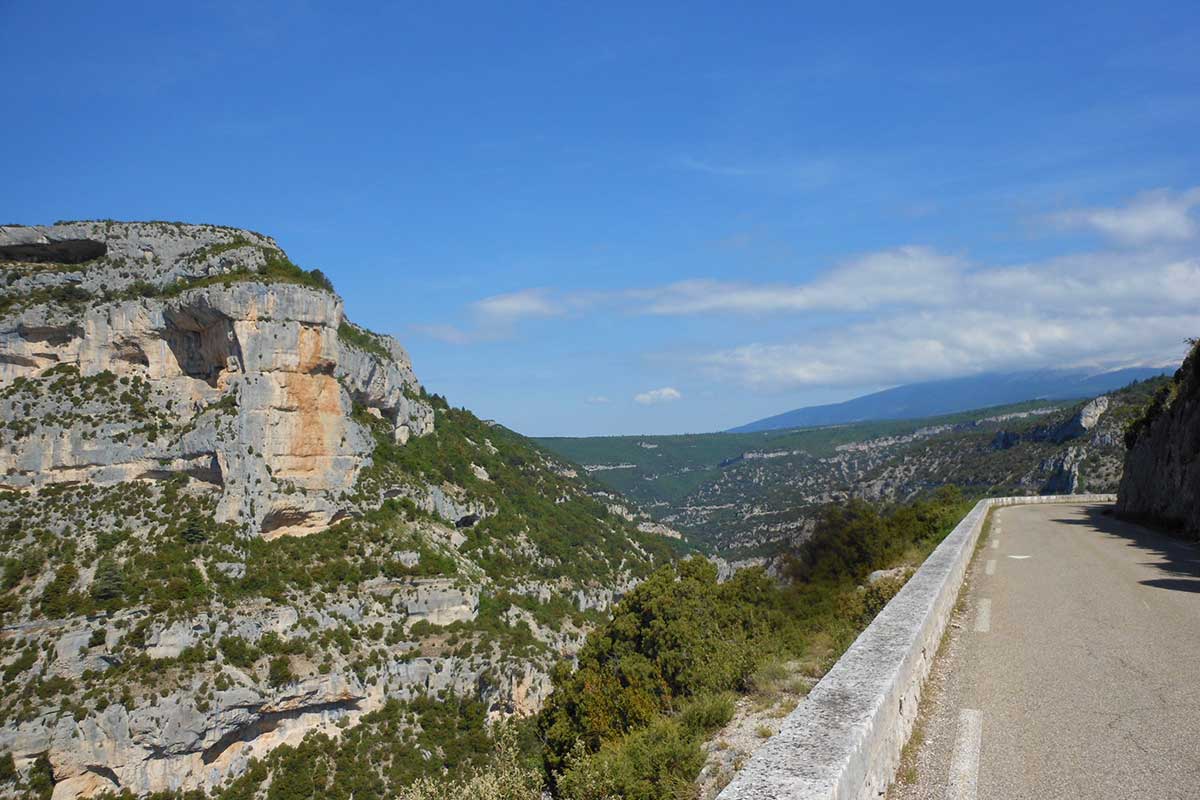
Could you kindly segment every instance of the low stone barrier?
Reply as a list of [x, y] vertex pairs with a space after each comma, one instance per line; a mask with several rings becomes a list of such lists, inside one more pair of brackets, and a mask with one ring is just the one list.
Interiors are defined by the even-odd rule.
[[785, 721], [780, 732], [761, 747], [719, 796], [717, 800], [863, 800], [882, 796], [893, 779], [916, 718], [921, 691], [929, 673], [990, 507], [1048, 503], [1112, 503], [1115, 495], [1061, 495], [982, 499], [962, 520]]

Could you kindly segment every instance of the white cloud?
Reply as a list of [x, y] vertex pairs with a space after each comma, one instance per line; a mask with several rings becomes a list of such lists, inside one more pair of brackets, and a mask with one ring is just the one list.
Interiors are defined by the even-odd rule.
[[[842, 263], [808, 281], [775, 284], [702, 280], [607, 292], [557, 292], [538, 288], [487, 299], [475, 313], [481, 330], [509, 331], [517, 319], [589, 312], [660, 316], [731, 314], [782, 316], [785, 323], [805, 315], [804, 325], [789, 329], [777, 324], [724, 326], [740, 339], [708, 339], [712, 344], [670, 354], [674, 364], [689, 363], [709, 377], [760, 390], [880, 386], [984, 371], [1059, 366], [1119, 367], [1140, 364], [1163, 366], [1184, 354], [1183, 338], [1200, 334], [1200, 234], [1190, 212], [1200, 204], [1200, 188], [1178, 193], [1159, 191], [1142, 194], [1120, 208], [1070, 212], [1059, 224], [1101, 231], [1123, 245], [1017, 264], [984, 264], [926, 246], [910, 245], [868, 253]], [[678, 389], [665, 387], [637, 394], [634, 401], [644, 406], [681, 399]], [[449, 341], [469, 334], [446, 325], [440, 334]]]
[[565, 308], [554, 299], [549, 291], [544, 289], [526, 289], [519, 291], [492, 296], [475, 302], [472, 307], [477, 314], [489, 319], [509, 322], [525, 318], [542, 318], [556, 316], [565, 313]]
[[1059, 366], [1094, 366], [1163, 365], [1183, 355], [1183, 337], [1200, 334], [1200, 257], [1180, 249], [1153, 249], [1079, 254], [1010, 267], [976, 268], [961, 274], [946, 295], [921, 307], [905, 307], [878, 314], [871, 322], [849, 323], [815, 332], [802, 341], [749, 343], [700, 355], [694, 361], [713, 376], [761, 389], [791, 389], [808, 387], [885, 385], [984, 371]]
[[453, 325], [445, 324], [432, 324], [430, 325], [412, 325], [411, 329], [418, 333], [445, 343], [456, 344], [466, 344], [475, 340], [472, 334]]
[[1071, 210], [1052, 215], [1047, 220], [1053, 225], [1062, 229], [1088, 229], [1120, 242], [1130, 244], [1157, 242], [1183, 241], [1195, 238], [1200, 230], [1191, 211], [1200, 204], [1200, 186], [1183, 192], [1174, 192], [1164, 189], [1142, 193], [1122, 207]]
[[448, 343], [461, 345], [494, 341], [510, 338], [515, 334], [516, 327], [522, 320], [557, 317], [567, 312], [567, 307], [553, 292], [539, 287], [491, 296], [472, 303], [469, 307], [473, 323], [469, 326], [458, 326], [447, 324], [413, 325], [413, 330], [426, 336]]
[[698, 356], [694, 361], [715, 377], [766, 390], [840, 386], [852, 387], [895, 384], [981, 372], [1050, 367], [1110, 367], [1140, 364], [1161, 365], [1177, 360], [1184, 352], [1183, 337], [1188, 331], [1200, 331], [1200, 311], [1186, 310], [1139, 317], [1135, 322], [1109, 309], [1082, 309], [1074, 315], [1060, 316], [1028, 309], [1009, 311], [993, 308], [955, 312], [921, 312], [824, 332], [807, 342], [753, 343]]
[[601, 395], [596, 395], [587, 397], [586, 402], [590, 405], [605, 405], [610, 403], [611, 401], [607, 396]]
[[963, 259], [920, 246], [906, 246], [868, 254], [839, 265], [815, 281], [805, 284], [739, 284], [700, 280], [680, 282], [661, 287], [630, 291], [630, 297], [642, 303], [640, 310], [651, 314], [674, 315], [718, 312], [741, 313], [760, 313], [825, 310], [862, 311], [886, 305], [929, 305], [944, 302], [954, 294], [966, 264]]
[[633, 399], [637, 403], [643, 405], [652, 405], [673, 402], [681, 399], [683, 394], [673, 387], [664, 387], [651, 390], [635, 395]]

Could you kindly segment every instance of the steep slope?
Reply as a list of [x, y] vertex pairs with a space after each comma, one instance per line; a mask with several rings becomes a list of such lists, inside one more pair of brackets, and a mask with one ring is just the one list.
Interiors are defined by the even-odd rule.
[[1129, 428], [1126, 438], [1128, 449], [1118, 493], [1117, 512], [1133, 517], [1148, 520], [1177, 530], [1194, 538], [1200, 537], [1200, 343], [1194, 342], [1191, 351], [1170, 383], [1161, 388], [1144, 412]]
[[253, 759], [321, 732], [357, 748], [386, 748], [377, 760], [355, 765], [356, 777], [389, 794], [417, 774], [456, 767], [479, 744], [482, 715], [528, 714], [540, 706], [554, 662], [575, 650], [604, 608], [670, 553], [663, 538], [640, 532], [622, 508], [533, 443], [424, 391], [398, 343], [351, 324], [326, 277], [294, 266], [272, 239], [246, 231], [211, 226], [102, 222], [0, 228], [0, 262], [6, 283], [0, 305], [0, 521], [3, 583], [0, 589], [0, 758], [11, 753], [20, 776], [10, 795], [69, 798], [111, 791], [147, 792], [216, 787], [235, 776], [252, 793], [273, 775]]
[[733, 428], [730, 432], [743, 433], [810, 426], [843, 424], [871, 420], [913, 419], [1013, 403], [1033, 398], [1057, 400], [1093, 397], [1122, 387], [1134, 381], [1146, 380], [1171, 372], [1166, 368], [1133, 367], [1103, 372], [1079, 369], [1040, 370], [1010, 373], [993, 373], [899, 386], [839, 403], [801, 408]]

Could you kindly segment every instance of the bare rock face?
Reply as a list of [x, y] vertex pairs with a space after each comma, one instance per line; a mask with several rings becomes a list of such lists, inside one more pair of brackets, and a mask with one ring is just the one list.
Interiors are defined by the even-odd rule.
[[1082, 460], [1082, 453], [1079, 447], [1069, 447], [1065, 452], [1048, 459], [1041, 464], [1041, 472], [1050, 474], [1041, 488], [1040, 493], [1046, 495], [1073, 494], [1078, 492], [1080, 481], [1080, 467]]
[[291, 732], [334, 731], [338, 720], [359, 712], [368, 695], [353, 677], [328, 676], [295, 683], [267, 693], [245, 683], [245, 677], [231, 672], [231, 679], [242, 683], [199, 701], [196, 691], [174, 692], [132, 712], [119, 704], [110, 705], [102, 713], [79, 720], [50, 713], [17, 730], [0, 730], [0, 749], [20, 755], [44, 752], [52, 753], [56, 798], [71, 798], [127, 788], [146, 792], [205, 784], [206, 777], [219, 776], [263, 753]]
[[1108, 408], [1109, 400], [1108, 396], [1100, 396], [1087, 403], [1075, 416], [1051, 430], [1046, 437], [1047, 440], [1056, 443], [1062, 443], [1082, 436], [1095, 427]]
[[[355, 402], [392, 423], [398, 443], [432, 431], [433, 409], [419, 398], [420, 388], [404, 350], [394, 340], [365, 333], [346, 322], [340, 298], [313, 282], [259, 282], [254, 275], [286, 258], [271, 239], [244, 231], [203, 226], [96, 223], [76, 223], [38, 228], [0, 228], [0, 248], [50, 246], [65, 240], [100, 241], [108, 255], [76, 272], [35, 272], [17, 279], [16, 288], [28, 288], [30, 302], [17, 304], [0, 322], [0, 418], [7, 427], [0, 442], [0, 488], [27, 490], [65, 481], [106, 484], [185, 471], [221, 487], [218, 520], [245, 524], [267, 538], [321, 531], [345, 510], [338, 498], [353, 485], [376, 443], [351, 414]], [[63, 287], [79, 292], [80, 303], [38, 302], [42, 290], [70, 299]], [[368, 352], [347, 330], [373, 343]]]
[[479, 605], [479, 594], [478, 587], [461, 588], [451, 579], [430, 579], [419, 582], [412, 587], [405, 598], [405, 607], [409, 621], [414, 622], [423, 620], [438, 626], [447, 625], [461, 621], [471, 621], [477, 617]]
[[1128, 448], [1118, 494], [1117, 509], [1119, 513], [1176, 529], [1193, 537], [1200, 536], [1200, 344], [1194, 346], [1175, 376], [1173, 382], [1155, 397], [1141, 419], [1134, 422], [1125, 435]]

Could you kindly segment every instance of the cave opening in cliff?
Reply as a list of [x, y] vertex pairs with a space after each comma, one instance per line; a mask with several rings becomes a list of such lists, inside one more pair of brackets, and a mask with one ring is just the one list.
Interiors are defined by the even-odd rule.
[[107, 245], [101, 241], [85, 239], [65, 239], [51, 241], [4, 245], [0, 246], [0, 261], [8, 261], [22, 263], [43, 263], [80, 264], [104, 256], [107, 252]]
[[222, 372], [240, 370], [241, 352], [231, 319], [210, 310], [185, 306], [167, 311], [164, 315], [166, 325], [165, 338], [183, 373], [191, 377], [202, 380], [215, 387]]

